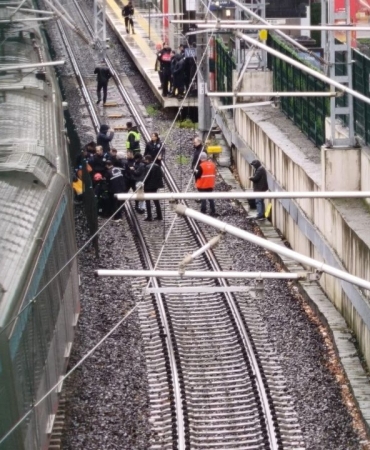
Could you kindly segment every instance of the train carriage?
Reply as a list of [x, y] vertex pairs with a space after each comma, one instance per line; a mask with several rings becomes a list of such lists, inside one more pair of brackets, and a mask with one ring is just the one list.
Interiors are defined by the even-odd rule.
[[[14, 430], [0, 446], [1, 450], [14, 450], [47, 448], [54, 417], [58, 404], [57, 389], [33, 410], [33, 405], [58, 382], [65, 372], [79, 309], [77, 260], [67, 264], [76, 251], [68, 156], [61, 96], [53, 67], [41, 66], [50, 59], [46, 49], [46, 44], [37, 22], [14, 22], [0, 24], [0, 263], [0, 440], [27, 412], [32, 411], [19, 427]], [[7, 19], [13, 11], [0, 4], [0, 18]], [[32, 4], [28, 1], [22, 7], [31, 8]], [[17, 18], [30, 16], [17, 12]]]

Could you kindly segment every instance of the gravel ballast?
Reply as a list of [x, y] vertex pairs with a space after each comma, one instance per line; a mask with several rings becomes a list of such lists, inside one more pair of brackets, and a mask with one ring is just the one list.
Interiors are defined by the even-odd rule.
[[[134, 312], [112, 335], [64, 384], [67, 399], [65, 431], [63, 437], [63, 449], [108, 449], [147, 450], [150, 434], [146, 371], [141, 335], [137, 316]], [[355, 430], [352, 416], [342, 400], [342, 390], [328, 361], [332, 357], [322, 333], [322, 326], [290, 284], [284, 282], [267, 281], [265, 299], [258, 306], [269, 332], [271, 341], [277, 350], [296, 409], [308, 449], [354, 450], [367, 447], [368, 441]], [[93, 273], [96, 268], [131, 268], [136, 250], [126, 220], [120, 224], [108, 224], [99, 235], [100, 255], [97, 261], [90, 246], [79, 255], [81, 282], [81, 312], [70, 362], [70, 368], [93, 347], [136, 303], [129, 279], [95, 279]], [[265, 251], [249, 243], [227, 235], [217, 251], [228, 253], [232, 270], [269, 271], [277, 269]], [[185, 187], [190, 175], [188, 160], [191, 156], [194, 130], [180, 129], [175, 126], [166, 146], [168, 162], [185, 161], [182, 170]], [[79, 115], [80, 103], [75, 84], [68, 65], [60, 74], [77, 132], [83, 145], [95, 135]], [[121, 61], [125, 74], [129, 74], [145, 106], [153, 106], [156, 100], [117, 43], [116, 38], [108, 33], [114, 45], [114, 59]], [[230, 203], [217, 201], [217, 210], [221, 215], [220, 219], [249, 231], [256, 231], [254, 223], [247, 220], [243, 211]], [[76, 205], [76, 230], [79, 248], [86, 242], [88, 235], [82, 209]], [[171, 124], [164, 113], [158, 113], [152, 120], [152, 131], [159, 131], [164, 137]], [[56, 51], [63, 54], [62, 46], [55, 44]], [[208, 229], [208, 235], [215, 235], [214, 230]], [[228, 189], [221, 182], [219, 189]]]

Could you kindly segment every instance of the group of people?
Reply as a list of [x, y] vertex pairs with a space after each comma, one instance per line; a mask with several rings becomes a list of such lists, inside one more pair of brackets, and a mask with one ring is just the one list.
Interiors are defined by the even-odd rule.
[[[157, 132], [152, 133], [151, 139], [146, 145], [144, 155], [140, 154], [140, 134], [136, 127], [131, 122], [127, 122], [126, 127], [128, 131], [126, 143], [127, 154], [120, 153], [110, 145], [114, 137], [114, 130], [107, 125], [101, 125], [96, 142], [90, 142], [83, 149], [76, 161], [76, 170], [73, 185], [77, 198], [81, 197], [83, 190], [82, 181], [82, 168], [84, 163], [92, 177], [94, 189], [98, 204], [98, 210], [102, 215], [107, 216], [114, 214], [113, 220], [119, 223], [122, 219], [121, 205], [114, 194], [127, 193], [130, 189], [134, 192], [143, 187], [145, 193], [153, 193], [164, 187], [163, 176], [161, 164], [165, 154], [165, 150]], [[216, 180], [216, 165], [208, 156], [200, 138], [195, 136], [193, 143], [194, 147], [191, 165], [195, 180], [195, 186], [199, 192], [214, 192]], [[254, 192], [263, 192], [268, 190], [267, 175], [265, 169], [257, 159], [251, 163], [255, 170], [254, 175], [248, 179], [252, 180]], [[144, 221], [163, 220], [160, 201], [154, 200], [156, 215], [153, 219], [150, 200], [144, 201], [135, 201], [135, 210], [140, 214], [148, 213]], [[257, 215], [256, 220], [265, 219], [265, 210], [264, 199], [256, 199]], [[208, 199], [211, 216], [217, 216], [214, 199]], [[199, 200], [202, 213], [207, 214], [207, 199]]]
[[[214, 162], [209, 159], [200, 138], [196, 137], [194, 140], [194, 150], [191, 165], [195, 178], [195, 186], [199, 192], [213, 192], [216, 180], [216, 166]], [[265, 169], [259, 160], [254, 160], [250, 163], [254, 169], [254, 174], [248, 179], [252, 181], [254, 192], [264, 192], [268, 190], [267, 174]], [[265, 220], [265, 205], [263, 197], [255, 200], [257, 212], [256, 220]], [[209, 199], [210, 212], [211, 216], [218, 216], [215, 209], [215, 203], [213, 199]], [[201, 204], [201, 212], [206, 214], [207, 210], [207, 199], [203, 199], [199, 201]]]
[[190, 96], [196, 96], [197, 94], [196, 81], [194, 76], [196, 72], [196, 46], [186, 47], [182, 45], [179, 46], [178, 52], [172, 50], [170, 46], [166, 43], [163, 43], [163, 47], [160, 43], [157, 47], [157, 56], [155, 66], [155, 70], [158, 71], [160, 82], [160, 87], [163, 97], [175, 97], [179, 99], [182, 99], [188, 90]]
[[[131, 188], [134, 192], [143, 186], [144, 192], [155, 192], [159, 189], [164, 187], [162, 170], [160, 166], [165, 153], [164, 147], [157, 133], [153, 133], [151, 141], [146, 144], [144, 155], [140, 154], [140, 134], [132, 122], [128, 122], [126, 126], [128, 133], [126, 143], [127, 153], [119, 152], [110, 146], [114, 136], [114, 130], [107, 125], [101, 125], [96, 141], [86, 144], [76, 161], [75, 174], [73, 185], [77, 199], [81, 198], [83, 192], [82, 179], [82, 171], [84, 164], [91, 176], [99, 213], [106, 217], [114, 215], [113, 220], [119, 223], [122, 219], [121, 204], [114, 194], [127, 193]], [[153, 219], [150, 201], [135, 201], [135, 210], [140, 214], [148, 213], [144, 221], [163, 220], [160, 202], [154, 201], [156, 215]]]

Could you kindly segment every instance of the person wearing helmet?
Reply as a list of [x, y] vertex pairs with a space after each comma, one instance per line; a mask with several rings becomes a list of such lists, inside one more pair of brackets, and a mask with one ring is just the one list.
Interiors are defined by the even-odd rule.
[[106, 180], [101, 173], [95, 173], [93, 176], [93, 182], [94, 192], [96, 200], [98, 212], [99, 215], [105, 217], [109, 217], [111, 214], [112, 207], [109, 194], [108, 185]]

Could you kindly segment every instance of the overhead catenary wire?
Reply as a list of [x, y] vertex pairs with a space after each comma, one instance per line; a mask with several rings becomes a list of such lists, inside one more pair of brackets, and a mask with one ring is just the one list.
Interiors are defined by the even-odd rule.
[[0, 438], [0, 445], [25, 421], [36, 407], [40, 404], [66, 380], [78, 367], [82, 365], [84, 361], [90, 357], [116, 330], [125, 320], [131, 316], [133, 312], [137, 309], [141, 300], [137, 304], [116, 323], [98, 342], [88, 351], [85, 354], [64, 376], [60, 378], [58, 382], [43, 395], [40, 399], [35, 402], [32, 406], [12, 427], [7, 433]]
[[[76, 365], [69, 371], [46, 393], [37, 401], [33, 404], [29, 411], [22, 416], [4, 436], [0, 438], [0, 445], [23, 423], [36, 407], [52, 393], [56, 389], [90, 356], [96, 351], [117, 328], [137, 309], [139, 304], [143, 300], [140, 300], [122, 319], [118, 321], [104, 337], [76, 363]], [[70, 259], [59, 271], [35, 296], [17, 315], [12, 321], [7, 324], [0, 333], [4, 331], [21, 313], [27, 307], [36, 302], [38, 296], [49, 286], [51, 282], [57, 278], [60, 274], [92, 241], [94, 237], [98, 235], [105, 226], [112, 220], [116, 213], [118, 211], [122, 209], [128, 200], [126, 200], [103, 224], [88, 240]], [[162, 246], [161, 250], [154, 267], [154, 271], [157, 268], [159, 261], [177, 218], [177, 215], [172, 222], [165, 241]], [[207, 54], [211, 36], [204, 51], [192, 81], [196, 78], [198, 72], [201, 64], [204, 58]], [[171, 131], [181, 110], [179, 109], [166, 136], [161, 148], [162, 149]], [[192, 180], [192, 176], [191, 174], [187, 188], [188, 189]], [[147, 288], [149, 288], [151, 281], [147, 282]], [[212, 125], [206, 138], [207, 139], [211, 131]], [[186, 97], [185, 95], [184, 100], [185, 102]], [[199, 162], [199, 157], [197, 162]], [[188, 88], [187, 95], [189, 90]]]
[[[8, 323], [4, 325], [0, 331], [0, 335], [8, 329], [20, 316], [25, 310], [36, 303], [37, 299], [47, 288], [75, 259], [100, 233], [104, 229], [107, 224], [111, 222], [116, 214], [125, 207], [127, 201], [131, 201], [131, 196], [129, 199], [124, 201], [120, 206], [98, 229], [85, 243], [62, 267], [34, 296]], [[166, 142], [176, 123], [176, 122], [190, 89], [188, 89], [182, 102], [178, 112], [172, 122], [168, 132], [163, 142], [160, 150], [153, 162], [157, 160], [162, 151]], [[209, 39], [207, 45], [192, 80], [189, 86], [190, 86], [197, 76], [199, 71], [200, 65], [207, 53], [210, 41]], [[133, 195], [138, 192], [139, 188], [132, 192]], [[144, 183], [150, 172], [148, 172], [143, 182]]]

